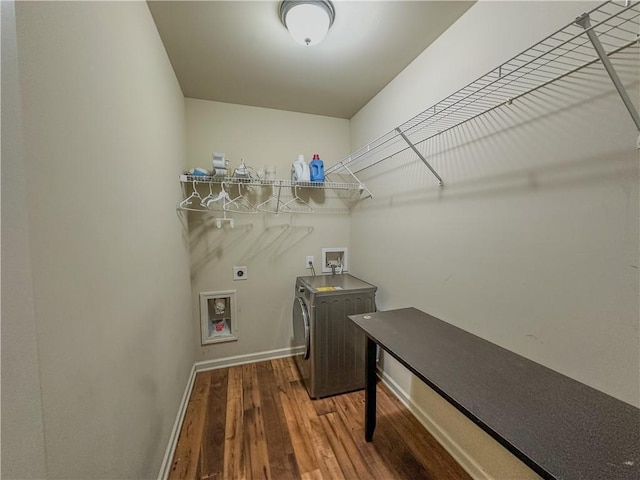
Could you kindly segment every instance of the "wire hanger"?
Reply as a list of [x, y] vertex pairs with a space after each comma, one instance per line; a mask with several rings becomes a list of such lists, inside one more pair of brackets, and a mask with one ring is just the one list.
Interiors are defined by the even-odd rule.
[[[294, 197], [290, 200], [286, 202], [282, 205], [281, 210], [285, 213], [315, 213], [312, 207], [298, 196], [298, 187], [297, 183], [294, 187]], [[291, 208], [293, 204], [294, 208]]]
[[195, 180], [192, 185], [193, 190], [190, 196], [185, 199], [178, 205], [178, 209], [192, 211], [196, 211], [200, 212], [204, 210], [195, 208], [188, 208], [192, 205], [194, 200], [200, 200], [201, 205], [202, 199], [200, 195], [197, 190]]
[[[221, 182], [221, 191], [216, 195], [213, 194], [212, 187], [212, 181], [209, 185], [209, 189], [210, 193], [205, 198], [201, 200], [201, 206], [206, 207], [207, 211], [217, 210], [223, 212], [223, 216], [214, 218], [217, 228], [222, 228], [224, 223], [229, 223], [230, 227], [234, 228], [235, 224], [233, 218], [227, 218], [227, 211], [225, 207], [231, 200], [228, 193], [224, 187], [224, 182]], [[212, 209], [211, 206], [221, 201], [223, 201], [222, 207], [218, 209]]]
[[[256, 206], [257, 210], [262, 212], [276, 214], [283, 213], [282, 208], [285, 204], [280, 198], [281, 189], [281, 185], [279, 183], [277, 192], [277, 196], [273, 195], [273, 194], [265, 201]], [[274, 203], [275, 201], [275, 206], [271, 207], [269, 205]]]
[[242, 184], [238, 183], [238, 196], [232, 199], [227, 196], [227, 201], [226, 199], [223, 206], [223, 210], [227, 212], [244, 213], [257, 213], [257, 208], [242, 195], [241, 189], [241, 185]]
[[210, 210], [215, 210], [210, 207], [214, 204], [223, 200], [223, 207], [217, 210], [224, 210], [224, 204], [231, 199], [230, 198], [227, 192], [224, 187], [224, 181], [221, 184], [221, 190], [218, 194], [214, 196], [212, 189], [212, 185], [210, 182], [210, 194], [205, 197], [201, 202], [201, 206], [202, 206]]
[[212, 190], [213, 182], [209, 182], [209, 194], [201, 200], [200, 205], [203, 207], [207, 208], [209, 204], [209, 202], [214, 202], [217, 197], [218, 196], [214, 195]]

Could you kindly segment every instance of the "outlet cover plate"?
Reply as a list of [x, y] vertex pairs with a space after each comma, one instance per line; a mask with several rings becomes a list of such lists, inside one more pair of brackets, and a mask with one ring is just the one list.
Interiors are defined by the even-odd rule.
[[233, 280], [247, 280], [248, 276], [247, 266], [237, 266], [233, 267]]

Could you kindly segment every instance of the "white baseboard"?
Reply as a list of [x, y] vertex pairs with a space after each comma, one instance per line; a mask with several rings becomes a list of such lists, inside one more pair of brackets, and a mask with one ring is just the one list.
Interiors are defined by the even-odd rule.
[[491, 478], [487, 474], [452, 438], [421, 408], [414, 402], [410, 395], [395, 382], [387, 373], [378, 368], [378, 375], [382, 381], [391, 391], [407, 408], [417, 419], [433, 436], [464, 470], [474, 479], [490, 480]]
[[290, 348], [285, 348], [261, 352], [235, 356], [212, 360], [201, 361], [194, 364], [197, 373], [198, 372], [246, 364], [292, 356], [302, 351], [303, 347], [288, 347]]
[[168, 477], [187, 407], [195, 379], [196, 373], [204, 371], [262, 361], [292, 356], [301, 351], [303, 347], [292, 347], [244, 355], [234, 356], [220, 359], [197, 362], [193, 364], [190, 374], [179, 408], [160, 469], [158, 476], [158, 480], [166, 480]]
[[175, 451], [177, 443], [189, 400], [195, 379], [196, 373], [195, 363], [192, 367], [187, 383], [172, 430], [158, 476], [158, 480], [166, 480], [168, 477]]

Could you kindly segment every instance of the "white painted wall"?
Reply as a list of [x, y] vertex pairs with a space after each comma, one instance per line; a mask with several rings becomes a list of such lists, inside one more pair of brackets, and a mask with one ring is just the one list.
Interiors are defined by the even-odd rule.
[[[24, 266], [16, 282], [3, 282], [3, 348], [8, 326], [9, 340], [21, 341], [27, 349], [23, 351], [24, 369], [6, 370], [3, 350], [2, 394], [18, 382], [26, 384], [15, 393], [33, 412], [25, 436], [38, 437], [38, 395], [34, 395], [38, 369], [47, 478], [149, 478], [157, 475], [194, 358], [190, 302], [188, 249], [175, 208], [181, 194], [175, 175], [185, 167], [184, 100], [145, 2], [20, 2], [16, 7], [18, 58], [20, 91], [14, 88], [8, 92], [14, 105], [21, 103], [24, 141], [24, 163], [19, 155], [6, 158], [3, 144], [3, 171], [9, 161], [9, 182], [21, 182], [20, 169], [24, 169], [26, 182], [12, 194], [9, 229], [16, 223], [25, 244], [3, 243], [2, 257]], [[16, 398], [2, 405], [2, 464], [16, 466], [6, 473], [14, 477], [41, 476], [38, 442], [34, 445], [34, 468], [22, 471], [23, 461], [4, 444], [15, 415]], [[5, 318], [4, 300], [16, 289], [25, 303], [10, 310]], [[13, 325], [24, 318], [19, 338], [13, 337]], [[38, 345], [39, 363], [35, 364], [34, 346]]]
[[2, 447], [1, 468], [3, 478], [45, 478], [45, 451], [40, 388], [40, 374], [34, 305], [33, 278], [31, 265], [25, 170], [20, 87], [18, 73], [17, 46], [14, 3], [9, 1], [1, 2], [2, 116], [2, 289], [1, 397], [2, 418], [0, 443]]
[[[299, 195], [309, 202], [316, 212], [310, 215], [232, 214], [236, 228], [217, 229], [212, 221], [215, 215], [191, 214], [190, 226], [193, 323], [200, 326], [199, 292], [237, 290], [239, 341], [202, 346], [199, 330], [195, 339], [199, 360], [211, 360], [290, 348], [292, 335], [291, 314], [296, 276], [311, 274], [304, 267], [307, 254], [315, 257], [316, 272], [320, 273], [321, 247], [348, 247], [350, 230], [344, 203], [330, 191], [302, 191]], [[301, 152], [308, 162], [317, 152], [328, 166], [349, 153], [349, 120], [186, 98], [187, 136], [187, 154], [189, 167], [211, 168], [212, 152], [224, 152], [235, 169], [243, 158], [247, 165], [256, 169], [274, 164], [278, 179], [290, 179], [291, 164]], [[232, 281], [233, 265], [248, 266], [248, 281]], [[266, 200], [272, 192], [267, 189], [257, 189], [247, 195], [256, 204]], [[283, 191], [287, 200], [291, 200], [290, 191]], [[185, 188], [188, 195], [193, 190], [190, 185]]]
[[[352, 263], [356, 274], [379, 286], [378, 307], [384, 310], [411, 305], [636, 406], [640, 404], [639, 287], [639, 157], [635, 142], [639, 134], [600, 64], [576, 76], [557, 83], [442, 136], [421, 147], [446, 183], [441, 189], [424, 165], [414, 157], [402, 154], [362, 173], [362, 178], [376, 197], [361, 203], [351, 218]], [[360, 147], [438, 101], [564, 25], [596, 4], [580, 2], [488, 2], [480, 1], [351, 120], [352, 148]], [[390, 358], [384, 358], [384, 370], [396, 381], [466, 455], [465, 462], [496, 478], [523, 478], [530, 475], [527, 469]], [[638, 47], [613, 59], [634, 101], [638, 104], [639, 82]]]

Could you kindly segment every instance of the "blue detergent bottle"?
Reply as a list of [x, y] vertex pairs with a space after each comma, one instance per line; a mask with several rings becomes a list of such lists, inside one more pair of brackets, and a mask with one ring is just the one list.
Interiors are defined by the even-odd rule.
[[324, 182], [325, 177], [324, 172], [324, 166], [323, 161], [319, 158], [319, 154], [314, 154], [313, 159], [309, 164], [310, 172], [310, 182]]

